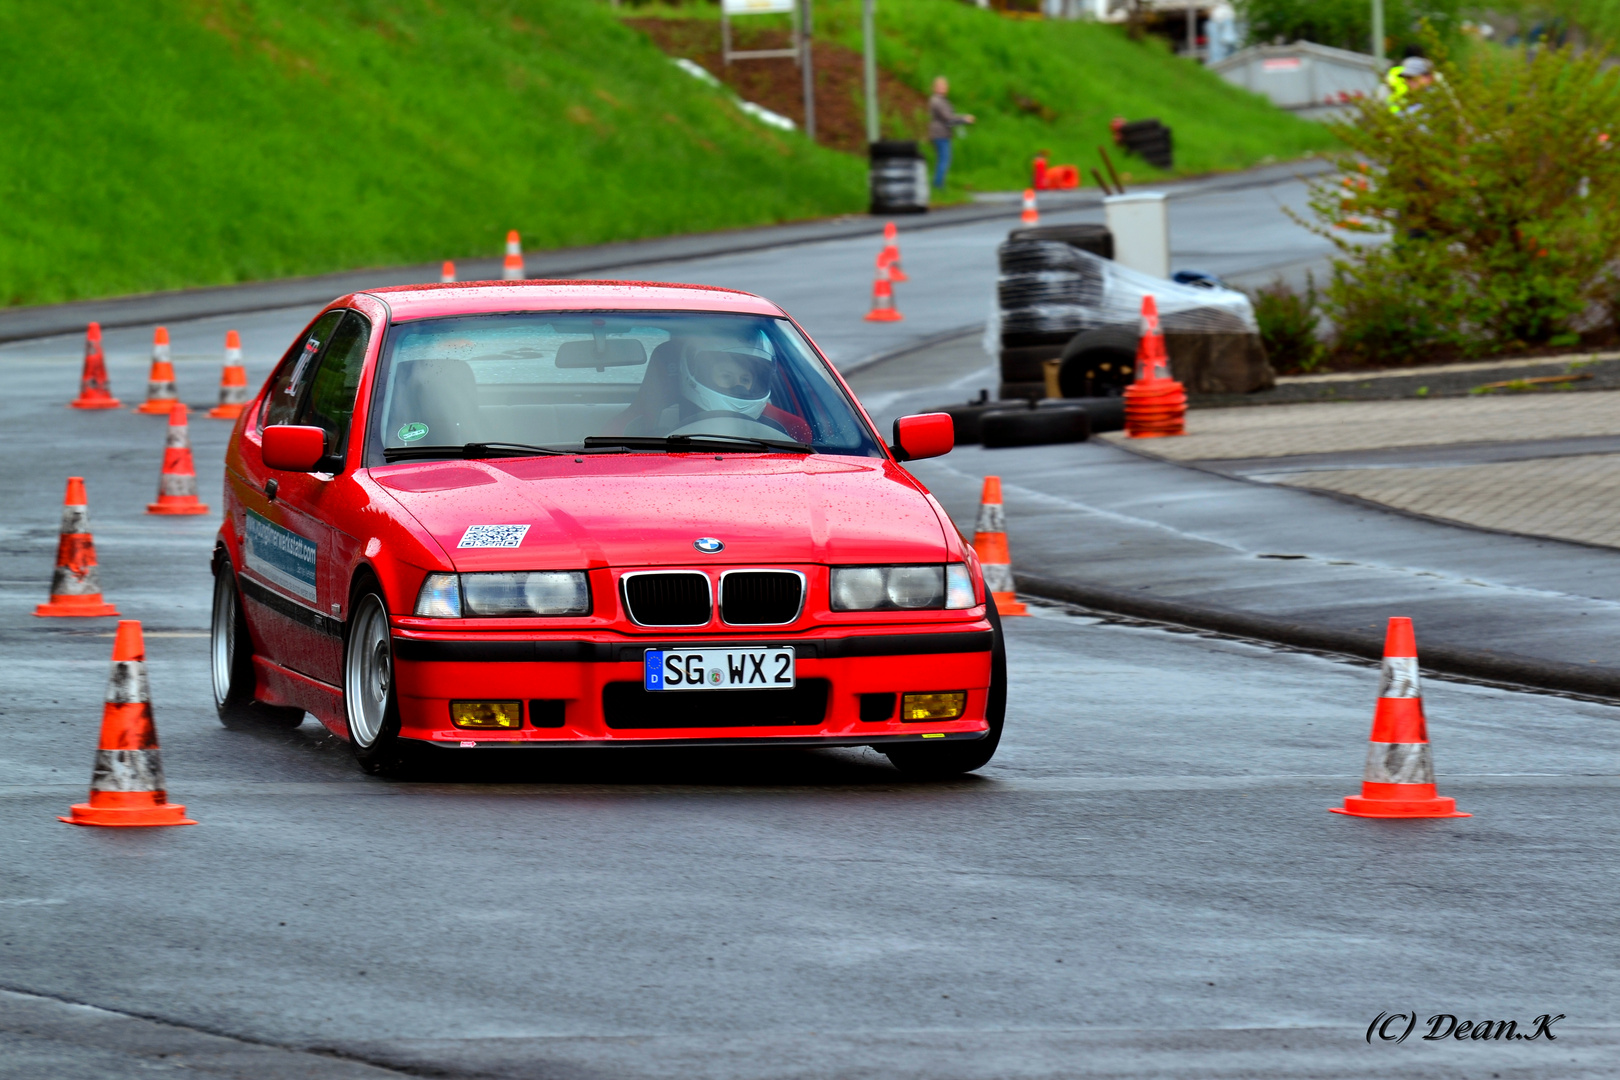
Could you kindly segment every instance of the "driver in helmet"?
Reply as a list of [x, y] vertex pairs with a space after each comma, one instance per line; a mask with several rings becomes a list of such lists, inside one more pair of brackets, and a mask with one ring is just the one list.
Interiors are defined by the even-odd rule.
[[760, 418], [768, 406], [773, 372], [773, 361], [764, 341], [729, 341], [699, 338], [684, 342], [675, 378], [680, 396], [680, 420], [683, 425], [706, 414], [740, 415], [752, 420]]

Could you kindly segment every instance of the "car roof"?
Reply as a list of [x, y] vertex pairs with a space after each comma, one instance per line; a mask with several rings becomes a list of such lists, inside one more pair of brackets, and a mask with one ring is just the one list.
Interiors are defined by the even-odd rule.
[[754, 314], [777, 317], [786, 315], [778, 306], [754, 294], [719, 287], [657, 282], [614, 280], [526, 280], [415, 284], [365, 290], [388, 305], [394, 322], [442, 316], [524, 311], [601, 310], [689, 311]]

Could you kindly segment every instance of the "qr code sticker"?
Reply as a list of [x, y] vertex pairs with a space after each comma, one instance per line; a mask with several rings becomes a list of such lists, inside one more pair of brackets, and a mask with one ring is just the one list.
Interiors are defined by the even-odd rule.
[[515, 548], [520, 546], [530, 526], [526, 525], [475, 525], [467, 528], [456, 547], [461, 548]]

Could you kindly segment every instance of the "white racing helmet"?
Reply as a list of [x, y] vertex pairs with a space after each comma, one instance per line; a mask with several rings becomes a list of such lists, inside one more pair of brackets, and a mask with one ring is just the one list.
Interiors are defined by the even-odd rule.
[[757, 333], [747, 340], [693, 339], [682, 349], [678, 379], [681, 394], [703, 412], [731, 412], [757, 419], [768, 404], [775, 362], [763, 334]]

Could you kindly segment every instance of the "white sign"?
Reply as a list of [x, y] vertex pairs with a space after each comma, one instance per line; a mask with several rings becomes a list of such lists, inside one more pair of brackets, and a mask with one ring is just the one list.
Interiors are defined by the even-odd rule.
[[790, 13], [796, 10], [796, 0], [722, 0], [723, 12], [728, 15], [738, 15], [772, 13]]

